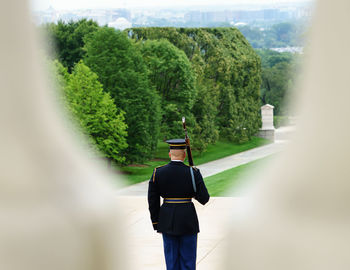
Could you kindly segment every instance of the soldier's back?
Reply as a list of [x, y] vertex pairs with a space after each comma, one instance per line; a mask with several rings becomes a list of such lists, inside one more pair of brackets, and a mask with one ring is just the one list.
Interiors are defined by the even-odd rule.
[[[196, 195], [194, 188], [190, 170], [190, 167], [184, 164], [183, 162], [171, 161], [170, 163], [155, 170], [154, 177], [154, 182], [158, 188], [159, 194], [164, 200], [159, 212], [159, 221], [157, 229], [160, 232], [175, 235], [195, 234], [199, 232], [199, 224], [197, 214], [192, 200]], [[202, 181], [201, 175], [199, 178], [199, 172], [194, 172], [194, 178], [195, 185]], [[206, 188], [205, 191], [207, 195]]]
[[157, 169], [156, 172], [156, 177], [157, 183], [159, 188], [160, 196], [164, 198], [192, 198], [195, 194], [194, 190], [190, 171], [190, 167], [186, 165], [182, 162], [177, 162], [171, 161], [170, 163]]

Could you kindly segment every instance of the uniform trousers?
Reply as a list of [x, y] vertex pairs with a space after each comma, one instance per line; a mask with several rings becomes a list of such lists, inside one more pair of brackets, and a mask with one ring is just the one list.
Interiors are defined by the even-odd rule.
[[196, 266], [197, 241], [197, 234], [176, 236], [163, 233], [163, 241], [165, 258], [166, 262], [167, 270], [195, 270]]

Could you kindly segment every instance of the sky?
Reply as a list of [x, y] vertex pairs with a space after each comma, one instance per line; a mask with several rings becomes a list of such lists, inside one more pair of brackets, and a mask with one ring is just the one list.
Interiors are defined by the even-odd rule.
[[154, 7], [167, 7], [184, 6], [182, 7], [191, 6], [206, 6], [215, 4], [215, 6], [221, 6], [246, 4], [254, 4], [258, 5], [265, 4], [274, 4], [285, 3], [289, 2], [294, 3], [304, 2], [307, 0], [214, 0], [216, 1], [210, 0], [31, 0], [32, 9], [37, 10], [42, 10], [46, 9], [51, 6], [57, 10], [68, 9], [102, 8], [124, 8], [147, 7], [151, 8]]

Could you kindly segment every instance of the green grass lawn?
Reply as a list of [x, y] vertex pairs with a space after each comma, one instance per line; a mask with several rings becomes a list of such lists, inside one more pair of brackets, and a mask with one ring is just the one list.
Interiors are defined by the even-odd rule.
[[211, 176], [205, 178], [204, 181], [208, 190], [209, 194], [214, 197], [217, 196], [229, 196], [228, 192], [231, 191], [235, 194], [235, 187], [238, 188], [243, 184], [243, 181], [247, 181], [249, 174], [265, 165], [269, 161], [271, 160], [274, 155], [265, 158], [259, 159], [249, 163], [227, 170], [215, 175]]
[[[235, 144], [231, 142], [220, 141], [213, 145], [209, 145], [207, 149], [204, 153], [199, 153], [195, 151], [192, 152], [194, 163], [195, 165], [199, 165], [204, 163], [222, 158], [231, 155], [251, 149], [260, 146], [270, 143], [271, 142], [267, 140], [262, 138], [253, 137], [251, 141], [241, 144]], [[168, 144], [163, 142], [159, 142], [156, 154], [154, 159], [146, 162], [142, 164], [133, 164], [128, 166], [124, 166], [119, 168], [125, 177], [127, 184], [133, 184], [144, 181], [150, 178], [154, 168], [169, 163], [168, 151], [169, 152]]]

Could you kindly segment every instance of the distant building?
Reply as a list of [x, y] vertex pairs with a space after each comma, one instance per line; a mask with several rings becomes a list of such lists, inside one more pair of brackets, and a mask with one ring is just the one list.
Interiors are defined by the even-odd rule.
[[236, 22], [249, 24], [259, 22], [276, 22], [285, 21], [289, 19], [304, 18], [310, 18], [313, 10], [312, 6], [306, 5], [299, 6], [293, 5], [278, 7], [274, 6], [270, 8], [266, 6], [255, 9], [224, 9], [215, 11], [210, 9], [202, 10], [195, 10], [189, 11], [186, 9], [138, 9], [130, 10], [121, 8], [115, 9], [90, 9], [68, 10], [61, 10], [57, 11], [51, 7], [46, 10], [34, 12], [35, 21], [39, 24], [50, 22], [56, 22], [60, 20], [67, 22], [71, 20], [76, 21], [85, 18], [94, 20], [100, 25], [109, 25], [116, 28], [132, 27], [130, 24], [144, 26], [152, 25], [161, 26], [168, 25], [168, 26], [191, 25], [203, 26], [220, 25], [234, 25]]
[[248, 24], [243, 22], [242, 22], [238, 22], [234, 24], [234, 26], [239, 27], [240, 26], [244, 26]]
[[184, 17], [185, 19], [185, 21], [194, 22], [200, 22], [202, 20], [201, 13], [200, 11], [193, 11], [186, 13]]
[[123, 30], [127, 28], [131, 28], [132, 27], [132, 23], [125, 18], [119, 18], [114, 21], [109, 23], [108, 24], [109, 27], [112, 27], [116, 29]]
[[38, 24], [42, 24], [54, 22], [57, 22], [59, 18], [59, 15], [57, 11], [51, 6], [49, 8], [43, 11], [34, 12], [34, 14], [35, 22]]
[[269, 49], [280, 53], [286, 52], [293, 53], [297, 53], [302, 54], [303, 52], [303, 47], [286, 47], [282, 48], [271, 48]]
[[201, 23], [220, 22], [227, 22], [238, 21], [247, 23], [254, 21], [262, 21], [285, 20], [291, 18], [291, 13], [283, 10], [277, 9], [262, 9], [258, 10], [237, 10], [215, 11], [204, 12], [198, 11], [193, 11], [186, 13], [184, 17], [186, 22], [197, 22]]

